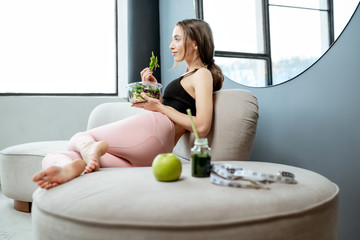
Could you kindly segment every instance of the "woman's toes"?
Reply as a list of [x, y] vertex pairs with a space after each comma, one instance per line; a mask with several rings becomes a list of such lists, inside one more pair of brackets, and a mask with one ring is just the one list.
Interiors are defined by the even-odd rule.
[[36, 182], [42, 179], [43, 178], [43, 174], [37, 173], [39, 174], [34, 175], [32, 179], [35, 183]]
[[42, 188], [46, 188], [46, 187], [48, 184], [44, 182], [44, 183], [39, 184], [40, 187]]
[[39, 186], [43, 184], [44, 184], [45, 181], [44, 180], [41, 180], [37, 181], [37, 183]]
[[84, 174], [90, 173], [92, 171], [90, 167], [88, 165], [85, 170]]
[[46, 190], [47, 188], [47, 190], [55, 186], [57, 184], [55, 183], [47, 183], [45, 187]]
[[97, 168], [97, 163], [93, 161], [93, 162], [90, 163], [86, 166], [84, 174], [92, 172], [96, 170]]

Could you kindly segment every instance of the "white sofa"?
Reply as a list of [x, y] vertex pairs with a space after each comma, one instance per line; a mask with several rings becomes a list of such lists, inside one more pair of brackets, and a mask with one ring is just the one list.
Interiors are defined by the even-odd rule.
[[[246, 90], [235, 89], [231, 90], [223, 90], [219, 91], [214, 94], [214, 119], [212, 128], [208, 137], [210, 145], [212, 148], [212, 160], [216, 161], [223, 160], [233, 160], [244, 161], [249, 160], [256, 131], [258, 116], [258, 106], [256, 97]], [[67, 149], [67, 140], [59, 141], [33, 142], [9, 147], [0, 151], [0, 173], [2, 189], [3, 194], [14, 200], [14, 205], [16, 209], [23, 211], [31, 211], [32, 194], [38, 186], [31, 180], [32, 176], [41, 169], [41, 162], [44, 156], [51, 152], [62, 151]], [[135, 114], [143, 113], [143, 109], [131, 108], [129, 103], [125, 102], [118, 102], [116, 103], [108, 103], [102, 104], [95, 108], [90, 115], [87, 128], [89, 129], [119, 120]], [[194, 140], [193, 134], [188, 133], [180, 139], [174, 150], [177, 155], [184, 159], [190, 159], [190, 148], [192, 147]]]
[[[211, 184], [208, 178], [195, 178], [190, 175], [189, 153], [193, 143], [193, 136], [189, 132], [177, 144], [174, 151], [183, 161], [183, 171], [179, 181], [169, 183], [157, 182], [153, 176], [151, 167], [133, 168], [102, 168], [96, 172], [84, 175], [50, 190], [39, 189], [31, 180], [32, 175], [40, 169], [42, 157], [50, 152], [65, 150], [68, 141], [38, 142], [15, 146], [2, 150], [0, 154], [2, 188], [5, 195], [15, 200], [15, 207], [21, 210], [29, 211], [32, 200], [32, 222], [35, 239], [216, 239], [305, 239], [328, 240], [337, 239], [338, 203], [338, 186], [322, 176], [307, 170], [280, 164], [247, 161], [250, 157], [256, 131], [258, 117], [258, 106], [256, 97], [249, 92], [242, 90], [222, 90], [214, 94], [215, 106], [213, 126], [208, 137], [212, 152], [212, 163], [226, 162], [248, 170], [272, 173], [279, 171], [289, 171], [295, 174], [298, 184], [288, 184], [276, 183], [269, 185], [267, 189], [256, 189], [234, 188]], [[88, 130], [144, 111], [129, 107], [129, 103], [105, 103], [95, 108], [89, 117]]]

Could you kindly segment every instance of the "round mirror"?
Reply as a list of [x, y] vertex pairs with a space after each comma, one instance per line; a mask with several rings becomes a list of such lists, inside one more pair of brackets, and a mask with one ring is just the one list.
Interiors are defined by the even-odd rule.
[[215, 61], [221, 68], [226, 76], [230, 79], [241, 84], [254, 87], [265, 87], [283, 83], [295, 77], [316, 62], [327, 50], [341, 33], [359, 4], [359, 0], [295, 0], [291, 1], [281, 0], [269, 0], [267, 5], [261, 0], [242, 1], [234, 0], [221, 1], [213, 0], [195, 0], [195, 6], [197, 17], [203, 19], [209, 23], [212, 28], [215, 42]]

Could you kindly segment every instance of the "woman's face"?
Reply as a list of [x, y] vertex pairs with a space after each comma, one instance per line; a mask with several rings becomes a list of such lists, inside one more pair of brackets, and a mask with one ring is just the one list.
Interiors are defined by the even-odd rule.
[[[172, 41], [169, 47], [172, 51], [172, 56], [173, 54], [175, 62], [180, 62], [187, 59], [188, 58], [193, 54], [194, 50], [191, 45], [187, 43], [187, 42], [184, 38], [184, 33], [181, 27], [179, 26], [175, 26], [173, 33]], [[184, 56], [185, 54], [185, 45], [187, 44], [186, 49], [186, 56]]]

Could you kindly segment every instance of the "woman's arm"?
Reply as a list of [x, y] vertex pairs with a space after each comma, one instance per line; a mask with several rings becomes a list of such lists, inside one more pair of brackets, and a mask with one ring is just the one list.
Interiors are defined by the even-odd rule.
[[[200, 137], [205, 137], [210, 130], [212, 122], [213, 110], [213, 81], [211, 73], [207, 69], [203, 68], [194, 73], [191, 77], [191, 86], [194, 91], [195, 100], [196, 104], [196, 114], [193, 118], [197, 131]], [[191, 123], [188, 115], [179, 112], [173, 108], [168, 106], [163, 105], [158, 99], [150, 98], [143, 94], [142, 95], [148, 102], [134, 104], [136, 105], [133, 106], [143, 108], [147, 110], [160, 112], [166, 115], [175, 123], [190, 131], [192, 131]]]
[[[196, 115], [193, 119], [197, 130], [200, 137], [205, 137], [210, 130], [212, 122], [213, 114], [213, 79], [210, 71], [205, 68], [201, 68], [196, 72], [195, 72], [192, 78], [192, 84], [194, 91], [194, 95], [196, 106]], [[188, 116], [186, 115], [187, 119], [187, 123], [185, 128], [190, 131], [192, 131], [191, 124]]]

